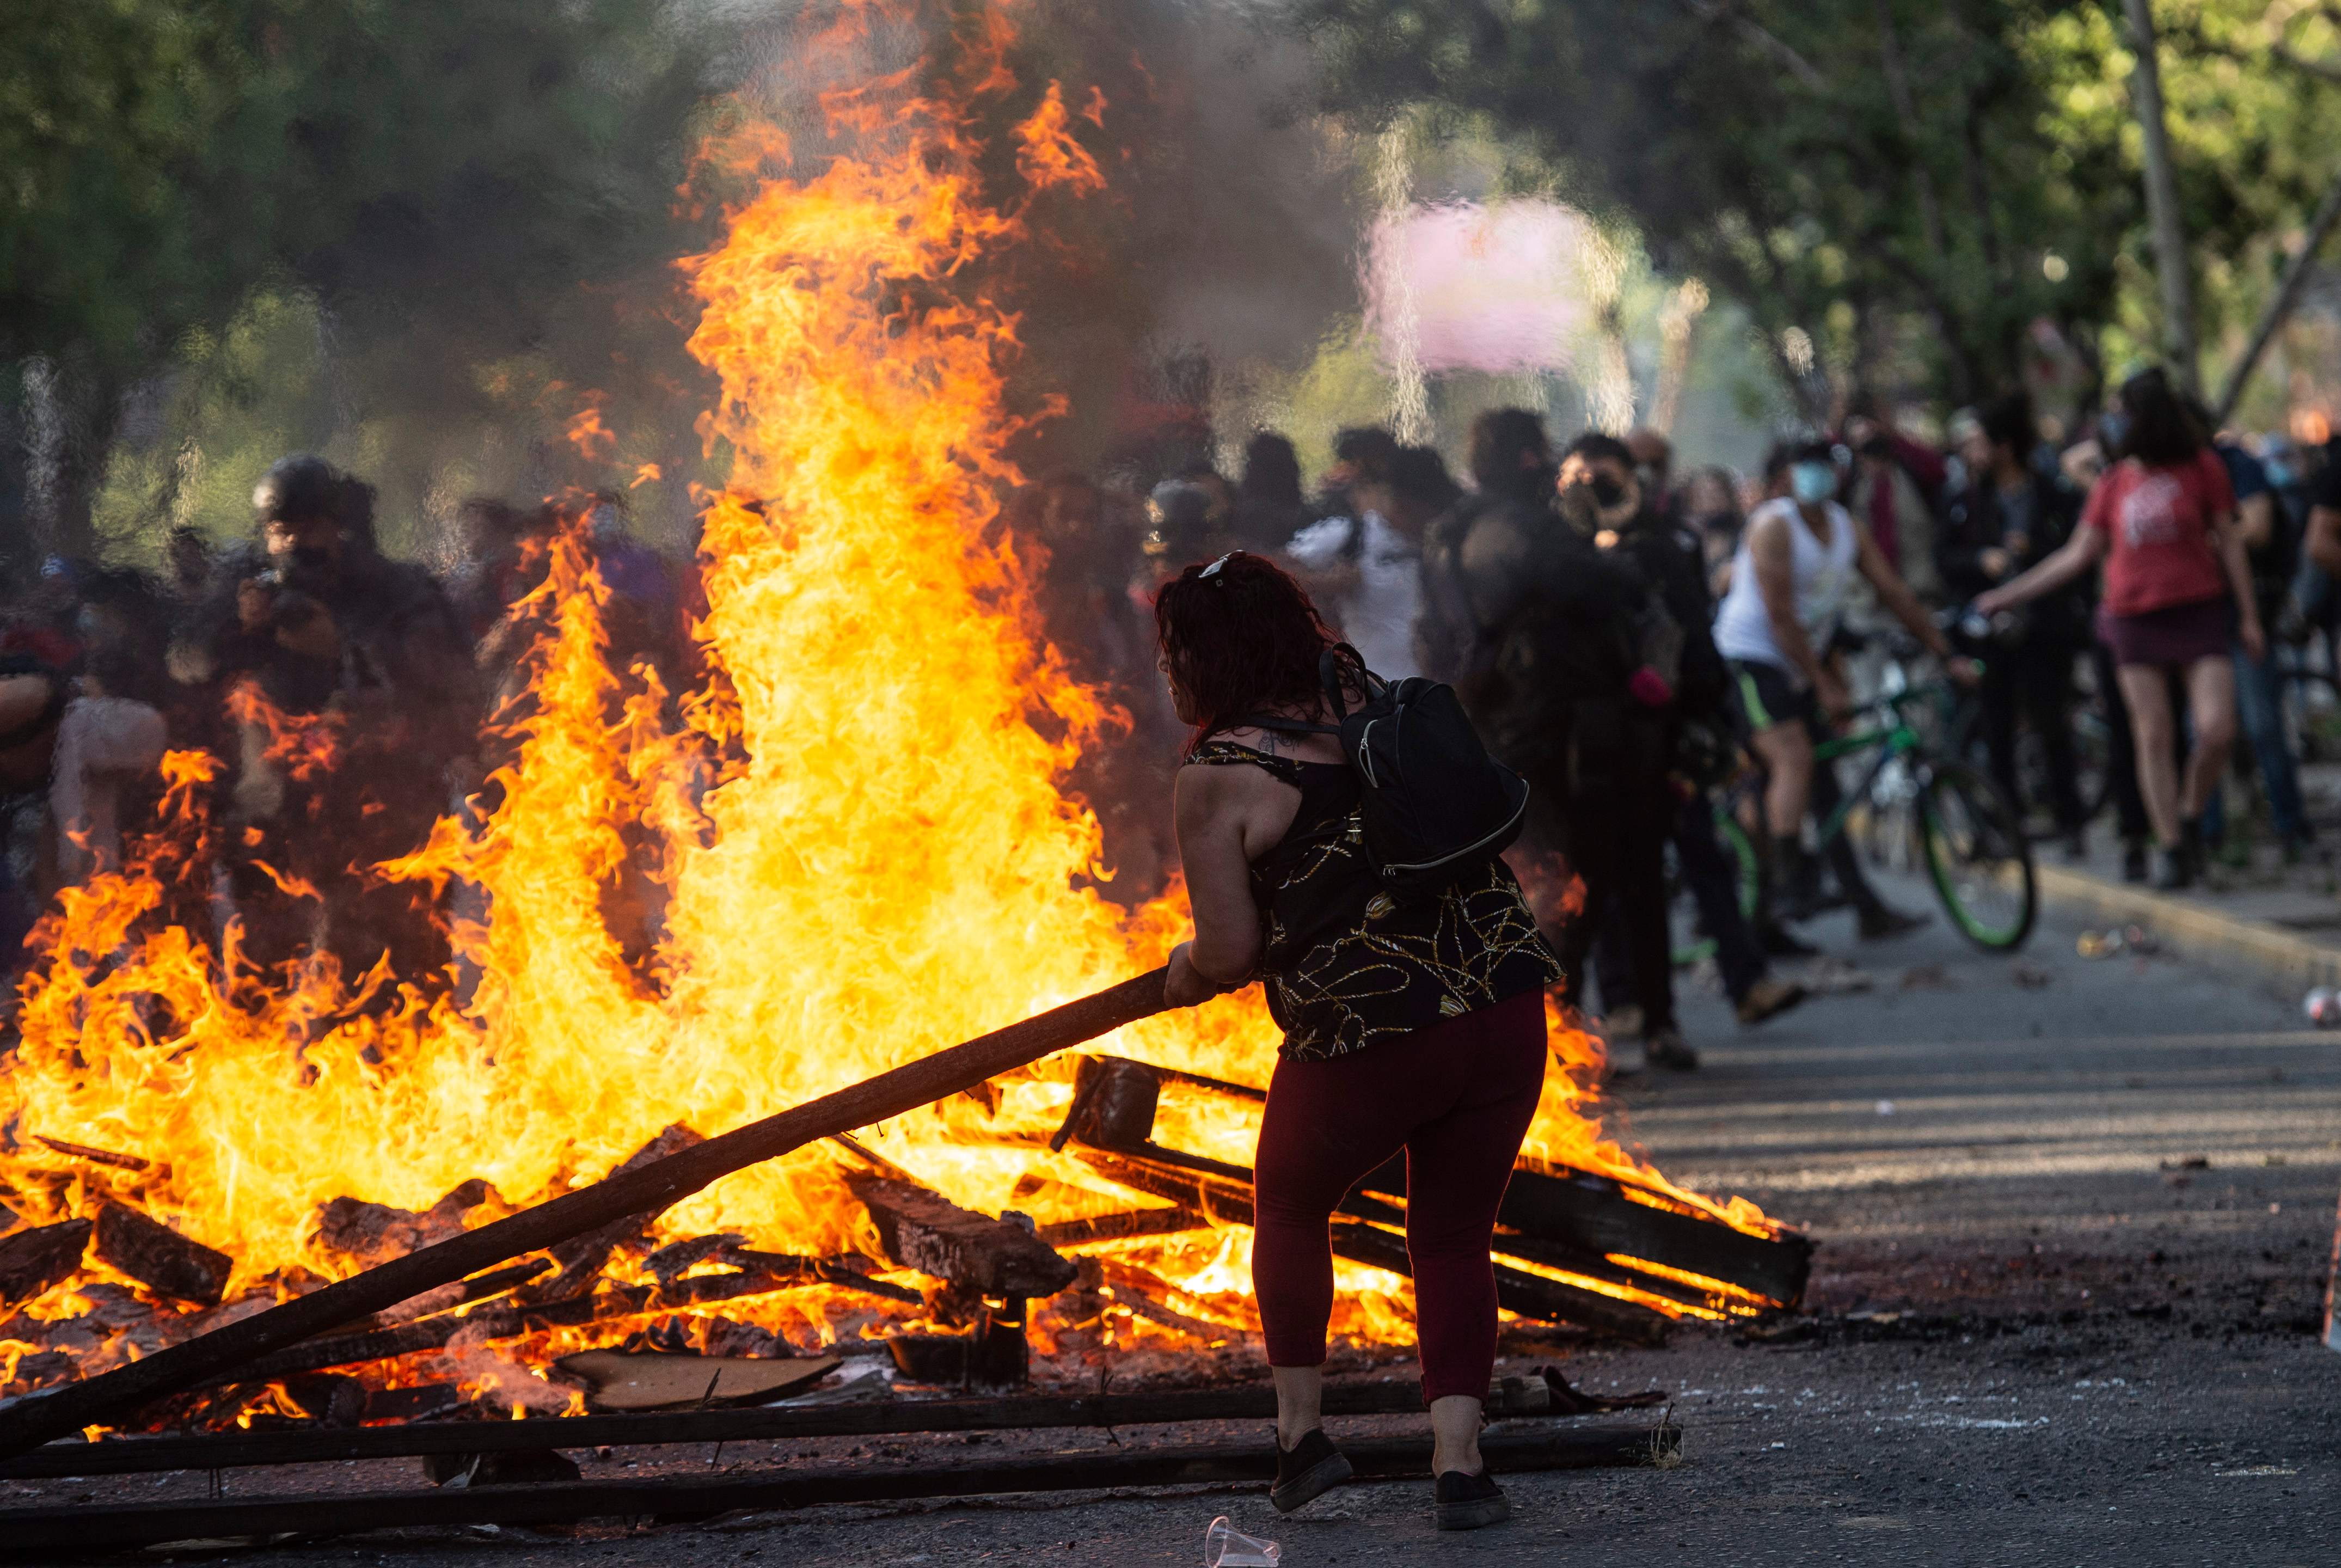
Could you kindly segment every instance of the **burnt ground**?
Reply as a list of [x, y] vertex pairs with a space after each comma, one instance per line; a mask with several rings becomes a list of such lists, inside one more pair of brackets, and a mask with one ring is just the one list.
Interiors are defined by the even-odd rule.
[[[1868, 994], [1828, 996], [1757, 1034], [1736, 1031], [1717, 1000], [1695, 996], [1688, 1017], [1707, 1069], [1626, 1091], [1633, 1132], [1679, 1179], [1747, 1194], [1811, 1230], [1820, 1244], [1807, 1313], [1755, 1333], [1689, 1327], [1659, 1351], [1510, 1341], [1507, 1372], [1549, 1361], [1593, 1390], [1669, 1389], [1687, 1440], [1678, 1466], [1514, 1477], [1512, 1523], [1468, 1536], [1431, 1532], [1424, 1482], [1352, 1486], [1280, 1521], [1256, 1487], [830, 1509], [662, 1527], [592, 1526], [574, 1535], [405, 1532], [253, 1553], [272, 1568], [349, 1563], [439, 1568], [995, 1563], [1193, 1564], [1214, 1513], [1280, 1542], [1289, 1567], [1458, 1563], [2124, 1564], [2276, 1568], [2341, 1562], [2341, 1358], [2316, 1342], [2341, 1183], [2341, 1035], [2316, 1034], [2253, 977], [2166, 958], [2080, 961], [2073, 925], [2049, 921], [2017, 963], [1972, 953], [1938, 927], [1878, 950], [1841, 946], [1875, 977]], [[848, 1439], [583, 1459], [587, 1474], [848, 1461], [902, 1464], [1101, 1445], [1102, 1434], [1061, 1433], [970, 1440]], [[0, 1484], [0, 1503], [202, 1496], [204, 1477]], [[286, 1487], [420, 1485], [418, 1461], [225, 1477], [232, 1495]], [[1264, 1436], [1259, 1427], [1124, 1430], [1122, 1444]], [[1333, 1423], [1334, 1434], [1419, 1424], [1382, 1418]]]

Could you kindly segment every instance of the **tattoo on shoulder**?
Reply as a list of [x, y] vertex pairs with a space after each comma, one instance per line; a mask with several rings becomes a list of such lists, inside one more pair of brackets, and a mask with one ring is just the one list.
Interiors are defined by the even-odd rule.
[[1271, 730], [1262, 730], [1260, 741], [1255, 749], [1268, 755], [1274, 756], [1279, 754], [1279, 738], [1277, 733]]

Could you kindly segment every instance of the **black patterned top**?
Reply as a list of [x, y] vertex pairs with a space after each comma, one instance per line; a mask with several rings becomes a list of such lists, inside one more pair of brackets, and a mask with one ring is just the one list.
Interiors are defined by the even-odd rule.
[[1209, 741], [1187, 758], [1195, 765], [1256, 765], [1303, 792], [1301, 806], [1282, 840], [1250, 867], [1252, 892], [1264, 923], [1263, 976], [1271, 1014], [1286, 1033], [1280, 1054], [1294, 1060], [1330, 1058], [1559, 981], [1561, 966], [1539, 932], [1517, 881], [1500, 860], [1491, 859], [1437, 893], [1401, 899], [1381, 890], [1368, 861], [1360, 811], [1360, 786], [1349, 764], [1300, 763], [1226, 741]]

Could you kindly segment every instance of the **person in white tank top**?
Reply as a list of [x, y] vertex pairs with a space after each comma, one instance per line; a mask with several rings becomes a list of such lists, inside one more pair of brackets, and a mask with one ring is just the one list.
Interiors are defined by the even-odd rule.
[[[1800, 828], [1815, 792], [1814, 742], [1851, 706], [1845, 684], [1824, 657], [1855, 574], [1869, 583], [1878, 598], [1963, 684], [1977, 678], [1974, 664], [1955, 654], [1927, 612], [1860, 522], [1834, 499], [1840, 479], [1831, 449], [1822, 442], [1778, 446], [1766, 461], [1767, 485], [1775, 496], [1748, 519], [1715, 631], [1717, 646], [1734, 668], [1754, 734], [1750, 744], [1768, 774], [1765, 807], [1775, 890], [1807, 882]], [[1887, 908], [1853, 869], [1838, 864], [1839, 880], [1858, 906], [1864, 937], [1891, 934], [1918, 923]]]

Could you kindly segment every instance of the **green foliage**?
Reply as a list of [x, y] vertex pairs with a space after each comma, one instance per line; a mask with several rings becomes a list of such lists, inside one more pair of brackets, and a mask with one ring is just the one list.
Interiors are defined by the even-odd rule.
[[[1570, 200], [1632, 220], [1666, 271], [1699, 275], [1741, 304], [1778, 345], [1791, 327], [1805, 333], [1834, 387], [1779, 365], [1816, 414], [1830, 391], [1918, 390], [1957, 402], [1990, 391], [2023, 368], [2026, 326], [2046, 316], [2085, 350], [2127, 359], [2156, 339], [2127, 49], [2116, 6], [2041, 0], [1300, 0], [1299, 12], [1326, 58], [1328, 106], [1372, 121], [1413, 106], [1494, 127], [1519, 151], [1522, 179], [1552, 181]], [[2336, 43], [2328, 12], [2236, 0], [2170, 0], [2157, 8], [2183, 200], [2213, 325], [2239, 335], [2276, 269], [2266, 236], [2299, 222], [2331, 174], [2332, 96], [2307, 85], [2313, 62]]]
[[[611, 345], [665, 358], [635, 373], [665, 372], [678, 358], [675, 333], [656, 330], [672, 285], [658, 271], [678, 243], [672, 213], [713, 45], [658, 0], [471, 0], [459, 5], [381, 0], [17, 0], [0, 11], [0, 359], [42, 355], [56, 365], [89, 444], [106, 449], [125, 387], [204, 354], [257, 288], [316, 300], [347, 400], [434, 409], [446, 417], [490, 411], [473, 367], [516, 355], [550, 355], [557, 375], [593, 386], [611, 374]], [[86, 493], [68, 504], [86, 519]]]

